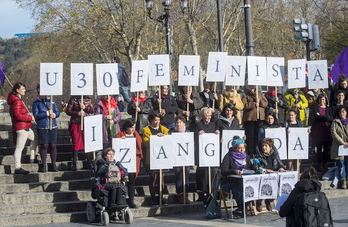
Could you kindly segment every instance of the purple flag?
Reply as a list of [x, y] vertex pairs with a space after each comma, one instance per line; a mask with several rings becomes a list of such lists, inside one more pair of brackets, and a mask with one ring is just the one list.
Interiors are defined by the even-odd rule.
[[333, 81], [337, 83], [339, 79], [339, 76], [342, 74], [346, 75], [347, 78], [348, 76], [348, 47], [346, 47], [340, 54], [337, 58], [331, 71], [331, 77]]
[[1, 86], [4, 86], [5, 81], [5, 77], [6, 77], [3, 71], [3, 68], [1, 60], [0, 62], [0, 80]]

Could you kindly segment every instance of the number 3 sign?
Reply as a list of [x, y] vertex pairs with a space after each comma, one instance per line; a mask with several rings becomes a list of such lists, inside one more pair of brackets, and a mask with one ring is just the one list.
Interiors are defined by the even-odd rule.
[[71, 95], [93, 95], [93, 63], [72, 63], [71, 66]]

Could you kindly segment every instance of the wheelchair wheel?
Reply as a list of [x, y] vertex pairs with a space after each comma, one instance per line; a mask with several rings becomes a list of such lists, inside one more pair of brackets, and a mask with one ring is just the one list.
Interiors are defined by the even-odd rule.
[[126, 224], [131, 224], [133, 221], [133, 215], [130, 209], [127, 208], [125, 211], [124, 217], [125, 219]]
[[108, 212], [104, 211], [103, 211], [101, 215], [101, 222], [103, 226], [107, 226], [109, 223], [109, 216]]
[[88, 222], [92, 223], [95, 222], [96, 214], [95, 203], [93, 202], [88, 202], [86, 208], [86, 214]]

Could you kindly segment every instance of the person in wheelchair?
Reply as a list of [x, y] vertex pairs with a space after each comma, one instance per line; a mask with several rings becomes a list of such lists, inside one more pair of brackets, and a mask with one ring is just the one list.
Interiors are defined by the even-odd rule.
[[120, 162], [116, 162], [114, 158], [115, 154], [115, 150], [109, 147], [103, 151], [103, 158], [98, 159], [96, 164], [97, 166], [97, 170], [95, 186], [99, 188], [100, 192], [108, 197], [107, 204], [105, 204], [105, 207], [114, 207], [122, 205], [126, 205], [125, 199], [127, 192], [127, 188], [124, 183], [124, 182], [128, 181], [128, 174], [127, 170]]

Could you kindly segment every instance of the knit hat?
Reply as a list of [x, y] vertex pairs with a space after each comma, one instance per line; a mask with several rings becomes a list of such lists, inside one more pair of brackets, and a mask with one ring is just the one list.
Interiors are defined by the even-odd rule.
[[243, 144], [246, 142], [242, 139], [235, 139], [237, 140], [233, 140], [232, 144], [232, 148], [235, 149], [239, 144]]

